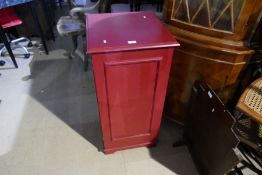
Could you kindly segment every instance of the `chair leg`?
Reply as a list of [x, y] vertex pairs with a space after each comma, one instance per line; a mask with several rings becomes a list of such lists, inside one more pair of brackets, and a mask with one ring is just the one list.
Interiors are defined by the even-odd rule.
[[242, 171], [236, 166], [234, 168], [236, 174], [239, 175], [243, 175]]
[[161, 11], [160, 10], [160, 0], [157, 0], [156, 4], [157, 8], [157, 12]]
[[[258, 174], [262, 174], [262, 171], [257, 168], [250, 159], [249, 157], [253, 158], [252, 157], [252, 153], [251, 153], [246, 149], [244, 145], [240, 144], [239, 145], [238, 147], [242, 155], [244, 156], [245, 160], [242, 161], [242, 164], [247, 167], [254, 172]], [[259, 166], [261, 165], [259, 164], [258, 164]], [[258, 163], [257, 161], [256, 163]]]
[[82, 35], [83, 47], [84, 61], [84, 71], [86, 72], [88, 70], [89, 62], [88, 62], [90, 55], [86, 53], [87, 44], [85, 35]]
[[160, 12], [164, 11], [163, 10], [164, 1], [162, 0], [160, 0], [160, 1], [159, 5], [160, 3], [159, 12]]
[[84, 52], [84, 71], [86, 72], [88, 70], [89, 62], [88, 63], [89, 59], [90, 55], [89, 55]]
[[41, 0], [42, 5], [44, 9], [44, 13], [47, 25], [48, 25], [50, 33], [51, 33], [52, 40], [55, 41], [55, 37], [53, 31], [52, 22], [51, 18], [52, 20], [52, 18], [50, 14], [50, 9], [48, 5], [48, 2], [44, 0]]
[[70, 54], [70, 60], [72, 58], [74, 53], [75, 53], [76, 50], [78, 45], [77, 40], [78, 36], [77, 35], [73, 35], [75, 36], [72, 36], [73, 48]]
[[55, 10], [57, 9], [56, 3], [56, 0], [50, 0], [51, 2], [52, 9], [56, 9]]
[[43, 33], [41, 26], [39, 22], [38, 16], [36, 12], [36, 8], [35, 1], [31, 1], [31, 6], [30, 4], [31, 10], [31, 11], [33, 19], [34, 22], [40, 36], [45, 50], [46, 55], [47, 54], [49, 53], [48, 50], [45, 39]]
[[135, 7], [135, 11], [140, 11], [141, 3], [141, 1], [139, 0], [134, 0]]
[[0, 36], [2, 41], [3, 41], [6, 48], [14, 64], [17, 69], [18, 67], [18, 66], [13, 53], [11, 49], [10, 44], [7, 39], [5, 35], [5, 33], [2, 27], [1, 26], [0, 24]]
[[134, 0], [131, 0], [129, 1], [130, 5], [130, 11], [133, 12], [134, 10], [133, 11], [134, 5]]
[[59, 6], [61, 10], [62, 8], [62, 0], [58, 0]]

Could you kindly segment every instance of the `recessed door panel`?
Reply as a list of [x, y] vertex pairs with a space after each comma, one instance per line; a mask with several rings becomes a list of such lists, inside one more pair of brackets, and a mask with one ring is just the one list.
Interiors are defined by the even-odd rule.
[[108, 101], [108, 109], [111, 138], [112, 141], [131, 138], [132, 137], [139, 137], [143, 136], [150, 135], [151, 126], [153, 115], [154, 101], [154, 97], [157, 84], [160, 58], [152, 58], [150, 59], [140, 59], [138, 60], [132, 59], [132, 61], [123, 61], [105, 62], [105, 76]]

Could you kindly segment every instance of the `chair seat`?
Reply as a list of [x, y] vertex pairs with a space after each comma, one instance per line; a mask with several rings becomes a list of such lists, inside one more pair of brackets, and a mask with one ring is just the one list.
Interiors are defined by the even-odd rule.
[[243, 112], [247, 115], [261, 124], [262, 124], [262, 78], [260, 78], [254, 82], [246, 89], [238, 102], [237, 107], [239, 110]]
[[4, 29], [20, 25], [21, 23], [22, 25], [22, 21], [21, 20], [16, 14], [13, 10], [12, 8], [5, 8], [0, 10], [0, 23], [3, 29], [4, 27]]
[[70, 36], [84, 34], [85, 30], [85, 25], [81, 20], [73, 18], [74, 17], [68, 16], [62, 16], [57, 23], [57, 27], [58, 33], [62, 36]]

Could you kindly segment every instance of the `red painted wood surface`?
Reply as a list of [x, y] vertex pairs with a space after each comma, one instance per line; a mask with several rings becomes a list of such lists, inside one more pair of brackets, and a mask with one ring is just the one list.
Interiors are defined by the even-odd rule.
[[[102, 53], [106, 52], [142, 49], [149, 49], [156, 48], [177, 46], [179, 45], [173, 37], [168, 30], [158, 19], [153, 12], [128, 12], [126, 13], [121, 13], [99, 14], [88, 14], [86, 19], [87, 27], [87, 36], [88, 41], [87, 50], [88, 53]], [[137, 42], [134, 44], [128, 44], [128, 41], [132, 43], [133, 40]]]
[[[143, 12], [138, 13], [97, 14], [87, 16], [88, 47], [87, 52], [92, 54], [92, 59], [96, 88], [100, 117], [100, 121], [103, 135], [104, 149], [104, 153], [111, 153], [115, 151], [134, 147], [150, 145], [155, 143], [160, 126], [167, 85], [174, 47], [178, 44], [153, 13]], [[142, 28], [139, 23], [143, 23], [144, 15], [148, 21], [142, 24]], [[127, 42], [129, 39], [136, 42], [131, 44]]]
[[22, 20], [18, 17], [12, 8], [5, 8], [0, 10], [0, 24], [2, 27], [4, 29], [20, 25], [21, 23], [22, 25]]

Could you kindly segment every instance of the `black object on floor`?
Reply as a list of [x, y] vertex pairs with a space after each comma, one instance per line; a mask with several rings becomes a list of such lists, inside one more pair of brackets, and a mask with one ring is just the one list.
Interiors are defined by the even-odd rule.
[[5, 65], [5, 61], [1, 60], [0, 61], [0, 66], [4, 66]]
[[236, 155], [232, 148], [233, 148], [238, 144], [238, 140], [232, 131], [231, 128], [234, 122], [234, 117], [230, 114], [211, 88], [205, 83], [195, 83], [192, 89], [190, 103], [188, 111], [188, 116], [186, 117], [184, 133], [184, 140], [180, 140], [172, 146], [179, 146], [185, 144], [187, 144], [198, 169], [201, 174], [208, 174], [217, 175], [226, 174], [230, 172], [240, 161]]

